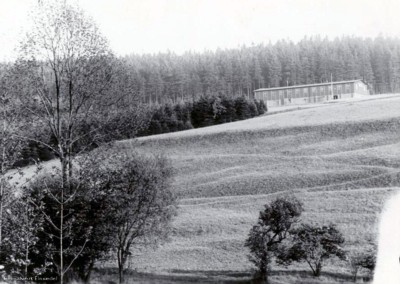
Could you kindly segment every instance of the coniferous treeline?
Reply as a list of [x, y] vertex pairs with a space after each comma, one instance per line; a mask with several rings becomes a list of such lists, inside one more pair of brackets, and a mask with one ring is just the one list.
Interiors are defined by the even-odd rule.
[[[139, 132], [141, 136], [189, 129], [248, 118], [246, 108], [242, 113], [231, 99], [239, 101], [246, 97], [251, 98], [253, 90], [259, 88], [323, 82], [345, 80], [361, 78], [370, 86], [370, 90], [376, 93], [400, 92], [400, 39], [380, 37], [373, 39], [366, 39], [354, 37], [345, 37], [332, 40], [317, 37], [304, 39], [298, 43], [283, 40], [273, 44], [263, 44], [233, 49], [219, 50], [215, 52], [189, 53], [179, 56], [172, 53], [153, 55], [133, 55], [122, 58], [124, 77], [118, 77], [130, 86], [132, 97], [123, 98], [126, 103], [136, 102], [136, 96], [140, 96], [143, 102], [152, 105], [157, 105], [149, 127]], [[118, 135], [108, 135], [108, 141], [135, 137], [131, 133], [132, 118], [119, 109], [114, 118], [107, 122], [108, 129]], [[46, 160], [54, 157], [35, 143], [31, 142], [22, 151], [23, 160], [19, 165], [29, 164], [34, 160]], [[210, 98], [219, 99], [218, 103], [209, 101]], [[224, 111], [218, 108], [222, 104]], [[114, 92], [119, 93], [118, 87]], [[249, 103], [250, 108], [255, 108]]]
[[283, 40], [276, 43], [266, 45], [262, 44], [234, 49], [218, 50], [214, 52], [194, 53], [190, 52], [180, 56], [171, 53], [152, 55], [132, 55], [125, 58], [131, 72], [131, 78], [135, 83], [137, 93], [141, 95], [143, 102], [152, 104], [156, 103], [175, 102], [182, 100], [195, 100], [204, 95], [219, 94], [230, 96], [244, 95], [250, 97], [255, 89], [265, 87], [274, 87], [290, 85], [326, 82], [331, 80], [335, 81], [357, 79], [364, 79], [374, 93], [400, 92], [400, 40], [396, 38], [386, 38], [381, 36], [374, 39], [366, 39], [355, 37], [344, 37], [333, 40], [319, 37], [305, 38], [296, 44], [292, 42]]
[[174, 105], [169, 103], [155, 107], [152, 111], [151, 118], [147, 128], [140, 132], [139, 136], [151, 135], [178, 131], [195, 128], [203, 127], [241, 120], [257, 116], [266, 113], [267, 107], [263, 101], [258, 101], [241, 97], [213, 96], [203, 96], [195, 102], [180, 102]]

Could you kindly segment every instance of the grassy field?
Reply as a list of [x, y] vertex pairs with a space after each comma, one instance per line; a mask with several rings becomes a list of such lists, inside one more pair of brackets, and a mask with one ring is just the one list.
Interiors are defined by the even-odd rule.
[[[248, 232], [257, 219], [259, 210], [268, 202], [280, 194], [293, 194], [303, 201], [305, 208], [303, 221], [320, 225], [332, 223], [336, 224], [346, 237], [346, 249], [350, 251], [361, 250], [376, 242], [379, 216], [385, 201], [400, 187], [400, 96], [372, 96], [369, 100], [349, 101], [319, 105], [302, 109], [291, 109], [248, 120], [200, 129], [141, 138], [133, 141], [121, 141], [115, 145], [122, 151], [139, 151], [165, 154], [171, 158], [175, 171], [174, 189], [180, 198], [178, 213], [173, 224], [171, 241], [162, 245], [156, 250], [143, 251], [134, 255], [130, 266], [139, 273], [131, 278], [142, 283], [205, 282], [246, 282], [251, 278], [252, 266], [247, 257], [248, 252], [243, 245]], [[345, 283], [350, 280], [350, 271], [346, 262], [335, 261], [328, 263], [321, 279], [313, 279], [306, 266], [274, 267], [273, 283]]]

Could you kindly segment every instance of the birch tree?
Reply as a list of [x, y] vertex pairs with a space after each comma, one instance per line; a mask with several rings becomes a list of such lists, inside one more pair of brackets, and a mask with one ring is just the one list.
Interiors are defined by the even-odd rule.
[[73, 199], [76, 193], [76, 187], [71, 186], [73, 171], [73, 163], [74, 147], [83, 139], [93, 134], [98, 129], [93, 129], [84, 134], [79, 130], [82, 123], [87, 123], [95, 116], [100, 114], [105, 104], [111, 102], [111, 97], [106, 97], [112, 82], [112, 54], [108, 46], [107, 40], [102, 36], [94, 22], [78, 7], [63, 1], [59, 3], [55, 1], [40, 1], [38, 8], [33, 14], [32, 28], [21, 45], [21, 55], [17, 63], [17, 67], [28, 88], [25, 89], [24, 104], [25, 109], [31, 116], [37, 127], [47, 130], [47, 134], [53, 137], [54, 143], [50, 143], [46, 140], [30, 135], [23, 138], [39, 143], [49, 148], [58, 158], [61, 175], [57, 194], [52, 194], [55, 203], [59, 208], [58, 222], [54, 226], [58, 232], [59, 246], [59, 260], [58, 264], [61, 284], [65, 273], [72, 263], [64, 263], [64, 240], [67, 228], [71, 225], [66, 226], [64, 210]]

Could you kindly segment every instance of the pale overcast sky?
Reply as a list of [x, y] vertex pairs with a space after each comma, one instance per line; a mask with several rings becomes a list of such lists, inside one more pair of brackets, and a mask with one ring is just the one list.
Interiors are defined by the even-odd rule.
[[[400, 0], [394, 0], [112, 0], [75, 0], [92, 16], [108, 39], [113, 50], [119, 55], [134, 53], [155, 53], [169, 50], [180, 54], [188, 50], [198, 51], [237, 47], [244, 44], [275, 42], [280, 39], [300, 40], [305, 36], [319, 35], [331, 38], [344, 35], [352, 35], [366, 37], [373, 37], [379, 34], [390, 36], [400, 36]], [[17, 43], [20, 32], [26, 24], [26, 20], [29, 9], [38, 0], [0, 0], [0, 59], [10, 58], [13, 48]]]

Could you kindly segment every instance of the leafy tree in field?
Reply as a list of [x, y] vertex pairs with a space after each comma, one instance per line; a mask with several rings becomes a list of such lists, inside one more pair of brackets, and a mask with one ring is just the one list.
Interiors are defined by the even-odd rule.
[[102, 154], [95, 158], [96, 167], [90, 166], [90, 172], [86, 175], [91, 177], [92, 183], [96, 190], [107, 194], [107, 200], [106, 213], [111, 222], [109, 226], [113, 231], [113, 240], [112, 249], [116, 252], [120, 283], [123, 282], [124, 270], [132, 248], [156, 243], [163, 240], [168, 236], [171, 220], [175, 213], [175, 197], [170, 188], [171, 177], [172, 173], [170, 164], [165, 158], [157, 157], [151, 159], [122, 151], [111, 155], [105, 163]]
[[311, 269], [314, 276], [320, 276], [324, 262], [331, 257], [337, 257], [344, 260], [346, 256], [344, 251], [341, 246], [345, 240], [341, 232], [337, 230], [335, 226], [324, 226], [320, 227], [303, 224], [300, 228], [291, 231], [292, 240], [291, 241], [292, 245], [287, 248], [280, 248], [280, 252], [278, 256], [278, 263], [287, 265], [294, 261], [307, 263]]
[[249, 235], [244, 245], [250, 249], [250, 253], [249, 257], [250, 261], [254, 263], [258, 270], [258, 276], [266, 282], [268, 282], [268, 275], [270, 271], [270, 263], [279, 246], [288, 236], [289, 232], [292, 227], [298, 220], [303, 210], [302, 204], [295, 198], [278, 198], [265, 206], [265, 210], [261, 211], [257, 224], [250, 230]]

